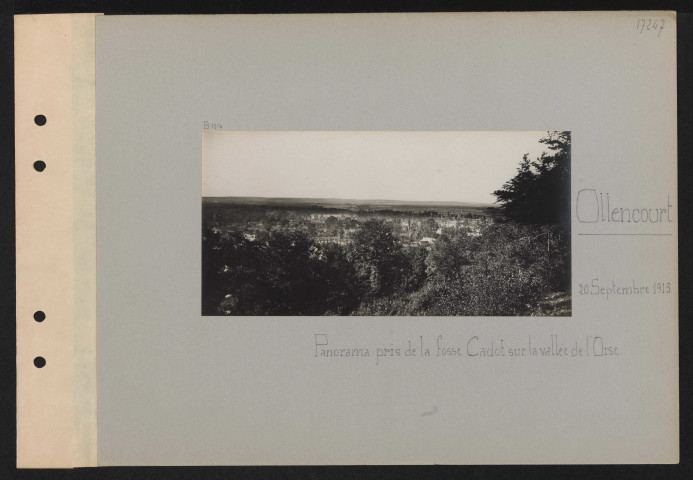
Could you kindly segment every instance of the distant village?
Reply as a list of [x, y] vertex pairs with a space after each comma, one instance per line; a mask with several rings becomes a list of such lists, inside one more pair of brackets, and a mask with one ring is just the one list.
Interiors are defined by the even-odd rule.
[[361, 222], [373, 218], [385, 220], [392, 225], [393, 234], [397, 235], [402, 245], [406, 247], [432, 246], [442, 234], [452, 238], [462, 235], [475, 237], [481, 235], [482, 227], [493, 220], [480, 209], [476, 214], [470, 211], [464, 212], [437, 211], [431, 210], [417, 212], [386, 210], [364, 210], [356, 211], [331, 209], [327, 212], [308, 211], [304, 209], [245, 209], [240, 206], [210, 206], [211, 211], [206, 223], [216, 233], [226, 238], [233, 232], [241, 232], [247, 241], [255, 241], [272, 232], [285, 229], [306, 231], [317, 243], [323, 244], [332, 243], [340, 245], [349, 245]]

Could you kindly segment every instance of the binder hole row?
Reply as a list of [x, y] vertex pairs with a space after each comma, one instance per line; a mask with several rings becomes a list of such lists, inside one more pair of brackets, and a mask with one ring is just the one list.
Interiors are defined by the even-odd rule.
[[[40, 356], [36, 356], [33, 361], [35, 367], [40, 369], [46, 365], [46, 359]], [[45, 161], [39, 160], [33, 163], [33, 167], [37, 172], [41, 172], [45, 170], [46, 166]], [[46, 316], [44, 312], [39, 310], [34, 313], [33, 317], [36, 322], [42, 322], [45, 320]], [[46, 117], [43, 115], [36, 115], [34, 118], [35, 125], [42, 126], [46, 124]]]

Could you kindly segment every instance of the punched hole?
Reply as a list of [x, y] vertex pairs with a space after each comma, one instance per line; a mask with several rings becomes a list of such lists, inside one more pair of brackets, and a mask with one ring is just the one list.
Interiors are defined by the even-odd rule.
[[39, 310], [40, 311], [36, 311], [33, 315], [34, 320], [39, 323], [44, 321], [46, 317], [45, 313], [44, 312]]
[[43, 161], [39, 160], [35, 162], [34, 162], [33, 166], [36, 171], [40, 172], [44, 171], [46, 167], [46, 163]]
[[34, 117], [34, 121], [38, 126], [42, 126], [46, 124], [46, 117], [43, 115], [37, 115]]
[[46, 361], [43, 357], [39, 356], [35, 358], [33, 362], [36, 368], [42, 368], [46, 365]]

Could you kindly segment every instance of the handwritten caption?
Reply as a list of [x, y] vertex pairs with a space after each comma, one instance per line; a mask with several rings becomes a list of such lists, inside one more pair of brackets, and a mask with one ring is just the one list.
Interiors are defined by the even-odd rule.
[[578, 295], [583, 296], [595, 296], [602, 297], [608, 300], [614, 297], [622, 297], [626, 298], [634, 296], [653, 295], [667, 295], [672, 293], [672, 282], [667, 280], [646, 282], [633, 280], [623, 281], [618, 282], [614, 280], [603, 281], [598, 277], [593, 277], [590, 282], [584, 283], [578, 283], [577, 287]]
[[625, 207], [608, 192], [602, 192], [592, 188], [585, 188], [578, 191], [576, 199], [576, 214], [578, 223], [623, 223], [660, 224], [673, 223], [672, 214], [673, 206], [671, 202], [671, 196], [667, 195], [665, 204], [662, 196], [661, 204], [653, 205], [635, 205], [625, 204]]
[[477, 360], [490, 359], [508, 359], [526, 357], [553, 359], [562, 358], [613, 357], [622, 355], [622, 348], [599, 335], [586, 335], [580, 338], [565, 338], [559, 335], [549, 335], [540, 337], [530, 336], [521, 340], [510, 340], [501, 338], [472, 335], [461, 340], [449, 339], [441, 334], [434, 337], [419, 336], [415, 338], [409, 338], [398, 344], [392, 343], [388, 345], [347, 345], [332, 341], [323, 333], [316, 333], [314, 357], [318, 359], [372, 359], [376, 365], [398, 359], [406, 360], [463, 359]]
[[660, 36], [665, 24], [665, 20], [660, 18], [638, 18], [636, 26], [636, 30], [641, 34], [648, 32], [652, 32], [654, 34], [658, 37]]
[[203, 129], [206, 130], [222, 130], [223, 128], [222, 124], [220, 123], [211, 122], [207, 121], [203, 121]]

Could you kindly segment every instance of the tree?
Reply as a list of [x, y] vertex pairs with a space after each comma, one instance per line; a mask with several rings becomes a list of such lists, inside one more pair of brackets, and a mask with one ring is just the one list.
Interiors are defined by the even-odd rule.
[[431, 237], [435, 236], [438, 229], [440, 225], [432, 218], [428, 218], [421, 223], [421, 228], [422, 236], [427, 237]]
[[366, 294], [372, 296], [385, 296], [393, 292], [406, 272], [407, 262], [402, 250], [402, 245], [394, 234], [390, 225], [380, 219], [369, 219], [363, 223], [354, 235], [353, 242], [349, 251], [348, 258], [354, 265], [358, 277]]
[[270, 306], [269, 314], [282, 315], [304, 315], [318, 314], [313, 297], [315, 289], [318, 284], [316, 280], [319, 259], [318, 248], [310, 237], [302, 231], [294, 230], [272, 232], [267, 243], [267, 247], [261, 260], [261, 266], [262, 279], [267, 288], [267, 299]]
[[333, 215], [329, 215], [325, 220], [325, 226], [328, 228], [336, 228], [339, 222], [339, 219]]
[[347, 315], [357, 308], [360, 301], [358, 280], [354, 266], [348, 259], [345, 251], [340, 245], [329, 243], [321, 246], [319, 269], [313, 297], [321, 314], [330, 315]]
[[534, 161], [530, 161], [528, 154], [524, 155], [515, 176], [504, 184], [502, 188], [493, 192], [502, 211], [508, 218], [522, 223], [535, 224], [560, 224], [569, 229], [570, 224], [570, 160], [571, 142], [570, 131], [552, 131], [539, 141], [549, 149], [550, 153], [545, 152]]
[[240, 231], [232, 231], [223, 236], [208, 227], [203, 230], [202, 255], [203, 261], [202, 278], [203, 300], [203, 315], [227, 315], [231, 314], [262, 315], [267, 313], [263, 301], [264, 288], [261, 277], [258, 273], [262, 268], [260, 260], [265, 258], [265, 245], [258, 241], [247, 241]]
[[325, 231], [328, 236], [336, 236], [338, 232], [338, 228], [339, 220], [337, 217], [330, 215], [325, 220]]
[[409, 249], [405, 252], [409, 265], [408, 271], [404, 277], [402, 283], [403, 290], [407, 292], [412, 292], [421, 288], [425, 283], [427, 279], [427, 269], [426, 260], [429, 254], [428, 249], [424, 246], [421, 246]]
[[205, 226], [202, 233], [202, 291], [204, 292], [202, 306], [202, 315], [217, 315], [216, 308], [224, 297], [223, 289], [219, 279], [220, 273], [223, 263], [223, 253], [221, 242], [221, 237], [219, 231]]
[[539, 301], [548, 294], [562, 289], [560, 282], [565, 279], [566, 256], [559, 249], [561, 227], [550, 225], [525, 225], [512, 221], [484, 226], [481, 236], [448, 238], [444, 236], [433, 246], [426, 259], [427, 269], [427, 279], [423, 287], [411, 296], [407, 312], [412, 315], [525, 315], [534, 312]]
[[454, 280], [463, 273], [464, 267], [471, 263], [469, 250], [472, 242], [465, 236], [459, 236], [452, 239], [444, 235], [434, 246], [425, 261], [427, 266], [426, 271], [429, 277], [435, 277], [448, 282]]

